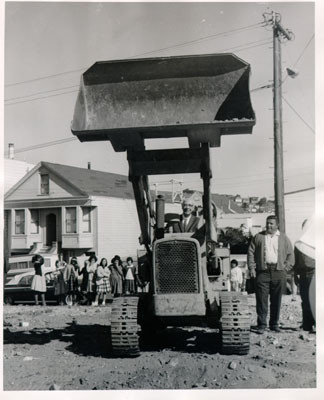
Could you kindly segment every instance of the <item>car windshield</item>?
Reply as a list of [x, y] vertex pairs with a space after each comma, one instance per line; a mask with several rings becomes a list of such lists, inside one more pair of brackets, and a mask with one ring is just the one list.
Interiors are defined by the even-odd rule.
[[34, 275], [28, 275], [23, 277], [22, 277], [19, 282], [18, 285], [21, 286], [30, 286]]

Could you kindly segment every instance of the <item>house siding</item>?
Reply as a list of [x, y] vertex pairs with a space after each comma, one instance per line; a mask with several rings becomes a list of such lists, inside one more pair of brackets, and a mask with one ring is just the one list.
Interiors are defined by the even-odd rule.
[[131, 200], [103, 197], [97, 197], [93, 200], [97, 206], [97, 217], [98, 223], [97, 227], [98, 231], [97, 240], [97, 252], [98, 258], [105, 257], [110, 261], [113, 256], [117, 254], [124, 258], [130, 255], [135, 257], [138, 249], [143, 248], [139, 243], [138, 239], [140, 235], [140, 228], [137, 215], [135, 200]]
[[[70, 187], [68, 184], [49, 173], [49, 195], [40, 195], [40, 177], [39, 170], [37, 170], [24, 182], [12, 193], [6, 197], [6, 201], [24, 200], [31, 199], [38, 199], [36, 200], [51, 198], [63, 198], [76, 196], [80, 196], [80, 193], [76, 190]], [[42, 169], [42, 173], [47, 173], [47, 170]]]
[[301, 227], [304, 220], [311, 217], [315, 210], [315, 189], [307, 191], [289, 194], [285, 194], [286, 232], [292, 243], [299, 239], [302, 231]]

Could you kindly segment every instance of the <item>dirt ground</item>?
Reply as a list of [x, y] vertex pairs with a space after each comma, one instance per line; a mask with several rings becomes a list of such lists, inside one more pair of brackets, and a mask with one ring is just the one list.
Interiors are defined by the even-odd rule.
[[[316, 334], [310, 334], [297, 329], [301, 322], [300, 297], [284, 296], [281, 315], [282, 332], [276, 333], [269, 331], [260, 336], [251, 332], [251, 349], [249, 354], [244, 356], [232, 356], [219, 354], [215, 331], [211, 329], [195, 328], [168, 328], [157, 336], [151, 344], [146, 344], [140, 357], [127, 359], [113, 358], [109, 344], [110, 328], [110, 306], [102, 307], [80, 306], [3, 306], [4, 330], [3, 365], [4, 374], [3, 379], [4, 390], [94, 390], [117, 389], [186, 389], [197, 388], [201, 389], [260, 388], [316, 388]], [[249, 301], [253, 325], [255, 323], [255, 296], [249, 295]]]

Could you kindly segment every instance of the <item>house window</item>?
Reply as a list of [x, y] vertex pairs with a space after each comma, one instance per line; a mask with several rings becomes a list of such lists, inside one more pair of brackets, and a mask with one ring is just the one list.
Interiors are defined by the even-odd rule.
[[67, 207], [66, 210], [66, 233], [76, 233], [76, 207]]
[[40, 191], [41, 195], [48, 195], [49, 193], [49, 175], [47, 174], [41, 174], [40, 177], [40, 186], [41, 184]]
[[38, 234], [39, 232], [39, 210], [31, 210], [31, 233], [34, 234]]
[[15, 210], [15, 234], [25, 234], [25, 210]]
[[89, 207], [82, 207], [82, 232], [87, 233], [91, 232], [91, 208]]

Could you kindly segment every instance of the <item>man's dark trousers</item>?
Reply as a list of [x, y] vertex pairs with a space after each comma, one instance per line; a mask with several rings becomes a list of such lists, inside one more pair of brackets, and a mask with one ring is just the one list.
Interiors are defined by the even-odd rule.
[[300, 273], [300, 294], [302, 302], [303, 327], [304, 330], [311, 330], [313, 326], [314, 324], [315, 326], [315, 320], [312, 314], [311, 309], [309, 298], [309, 290], [310, 284], [314, 274], [314, 271], [312, 271], [308, 273], [304, 272]]
[[280, 313], [282, 293], [284, 293], [286, 285], [286, 272], [272, 269], [270, 268], [264, 271], [257, 271], [256, 278], [256, 285], [255, 289], [256, 295], [256, 300], [257, 322], [259, 328], [264, 328], [267, 326], [268, 298], [270, 294], [270, 323], [269, 321], [270, 328], [278, 328]]

